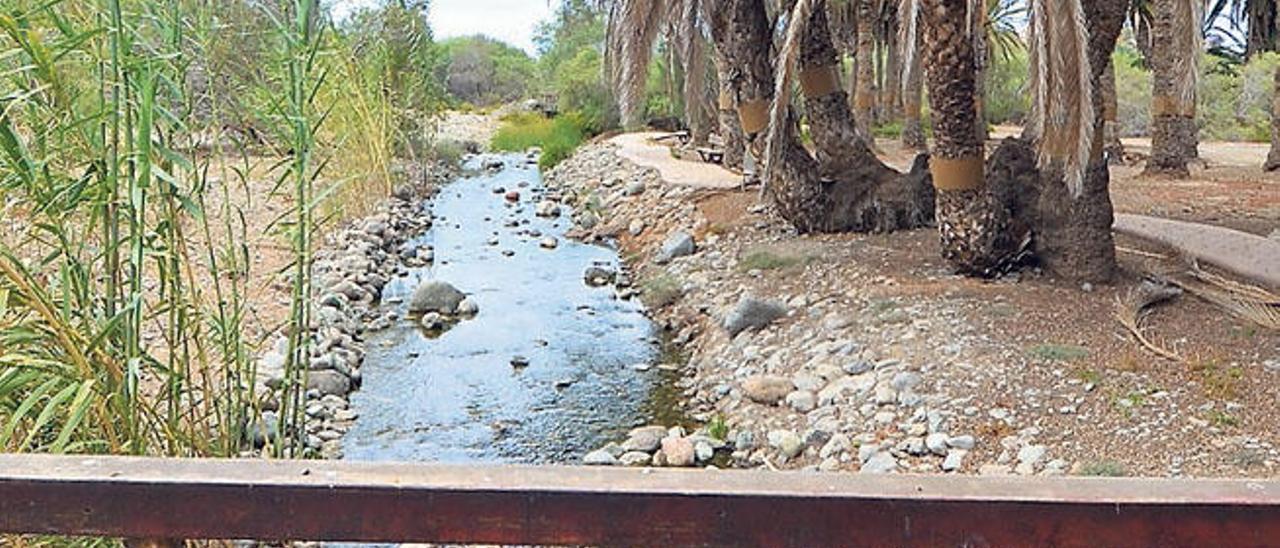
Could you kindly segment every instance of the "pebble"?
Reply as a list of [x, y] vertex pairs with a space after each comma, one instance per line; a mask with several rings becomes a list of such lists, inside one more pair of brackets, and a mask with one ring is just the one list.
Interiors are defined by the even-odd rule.
[[968, 452], [964, 450], [952, 450], [945, 455], [946, 456], [941, 464], [941, 470], [945, 472], [952, 472], [960, 470], [963, 466], [963, 462]]
[[794, 387], [792, 381], [784, 377], [772, 375], [757, 375], [745, 379], [741, 384], [743, 394], [752, 401], [767, 405], [775, 405], [789, 395]]
[[769, 432], [767, 437], [770, 446], [778, 450], [784, 456], [789, 459], [793, 458], [798, 455], [804, 448], [804, 444], [800, 437], [793, 431], [789, 430], [774, 430]]

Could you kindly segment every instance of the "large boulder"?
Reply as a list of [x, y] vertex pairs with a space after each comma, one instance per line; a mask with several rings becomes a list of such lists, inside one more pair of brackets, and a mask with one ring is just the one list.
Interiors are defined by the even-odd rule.
[[696, 250], [696, 245], [692, 236], [684, 231], [678, 230], [669, 234], [655, 258], [655, 262], [659, 264], [664, 264], [677, 258], [693, 254]]
[[307, 376], [307, 390], [317, 390], [323, 395], [332, 395], [344, 397], [351, 392], [352, 386], [349, 378], [345, 375], [333, 370], [325, 370], [321, 371], [312, 371]]
[[744, 295], [726, 317], [723, 325], [731, 337], [735, 336], [748, 329], [758, 330], [767, 326], [776, 320], [786, 315], [787, 309], [783, 304], [772, 301], [767, 301]]
[[459, 304], [467, 297], [459, 290], [448, 283], [436, 280], [430, 280], [424, 282], [416, 288], [409, 302], [409, 312], [413, 314], [424, 314], [430, 312], [435, 312], [443, 314], [452, 314], [456, 312]]

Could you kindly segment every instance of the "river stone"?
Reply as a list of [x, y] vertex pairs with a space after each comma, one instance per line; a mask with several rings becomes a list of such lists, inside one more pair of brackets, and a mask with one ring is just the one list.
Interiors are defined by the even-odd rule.
[[632, 451], [623, 454], [619, 459], [620, 463], [625, 466], [646, 466], [650, 464], [652, 460], [652, 456], [647, 453], [639, 451]]
[[956, 436], [949, 438], [947, 442], [949, 447], [959, 449], [968, 450], [973, 449], [976, 444], [975, 438], [970, 435], [962, 435], [960, 436]]
[[758, 299], [745, 294], [730, 313], [725, 317], [724, 326], [731, 338], [748, 329], [758, 330], [767, 326], [776, 320], [786, 315], [787, 311], [786, 307], [780, 303]]
[[462, 292], [447, 282], [435, 280], [430, 280], [422, 283], [415, 290], [409, 302], [409, 313], [420, 314], [428, 312], [436, 312], [444, 314], [450, 314], [457, 310], [458, 306], [466, 297]]
[[614, 282], [617, 276], [616, 272], [609, 269], [597, 266], [590, 266], [584, 272], [584, 281], [588, 286], [595, 287], [599, 287], [607, 285]]
[[539, 202], [535, 209], [535, 215], [539, 217], [546, 217], [548, 218], [560, 216], [560, 207], [556, 202], [549, 200], [544, 200]]
[[947, 455], [948, 449], [948, 438], [946, 434], [940, 433], [931, 433], [925, 439], [925, 444], [929, 451], [934, 454], [940, 456]]
[[469, 316], [473, 316], [479, 312], [478, 305], [472, 298], [468, 297], [460, 301], [456, 310], [458, 315]]
[[884, 474], [896, 472], [898, 464], [896, 459], [888, 452], [884, 451], [880, 451], [871, 456], [861, 467], [860, 473], [875, 474]]
[[632, 430], [627, 440], [622, 444], [622, 448], [626, 451], [639, 451], [649, 453], [656, 451], [661, 445], [663, 440], [667, 435], [667, 431], [664, 427], [658, 426], [651, 426], [639, 428]]
[[579, 227], [586, 230], [590, 230], [599, 224], [599, 217], [593, 212], [589, 211], [585, 211], [577, 216], [577, 223]]
[[769, 375], [755, 375], [744, 380], [741, 384], [743, 394], [749, 399], [755, 402], [767, 405], [775, 405], [786, 397], [794, 388], [792, 381], [784, 377]]
[[316, 371], [308, 373], [307, 384], [307, 390], [317, 390], [322, 394], [327, 395], [346, 396], [351, 390], [351, 383], [349, 378], [345, 375], [336, 371], [328, 370], [323, 371]]
[[819, 452], [819, 456], [824, 459], [834, 457], [838, 457], [839, 455], [852, 449], [852, 442], [848, 436], [842, 433], [835, 433], [823, 446]]
[[712, 444], [707, 441], [699, 440], [694, 443], [695, 456], [697, 461], [702, 462], [706, 462], [714, 459], [715, 449]]
[[645, 185], [643, 181], [634, 181], [627, 185], [624, 190], [624, 194], [627, 196], [637, 196], [645, 192]]
[[813, 410], [816, 406], [816, 398], [813, 392], [806, 390], [798, 390], [790, 393], [785, 397], [785, 401], [788, 406], [797, 411], [802, 413], [806, 413]]
[[951, 450], [945, 457], [941, 465], [941, 469], [946, 472], [951, 472], [960, 470], [962, 468], [964, 459], [968, 452], [964, 450]]
[[793, 431], [789, 430], [773, 430], [768, 433], [767, 438], [770, 446], [778, 450], [784, 456], [789, 459], [793, 458], [801, 453], [804, 448], [804, 444], [800, 437]]
[[696, 459], [696, 455], [694, 445], [688, 438], [678, 437], [666, 437], [661, 442], [662, 453], [666, 456], [666, 465], [673, 467], [683, 467], [694, 466]]
[[683, 231], [678, 230], [669, 234], [654, 260], [658, 264], [664, 264], [678, 258], [693, 254], [696, 250], [696, 245], [691, 235]]
[[614, 465], [618, 463], [618, 459], [603, 449], [599, 449], [586, 454], [583, 459], [583, 464], [588, 465]]
[[440, 313], [434, 312], [428, 312], [421, 317], [420, 324], [423, 329], [430, 331], [441, 329], [444, 325], [444, 318]]

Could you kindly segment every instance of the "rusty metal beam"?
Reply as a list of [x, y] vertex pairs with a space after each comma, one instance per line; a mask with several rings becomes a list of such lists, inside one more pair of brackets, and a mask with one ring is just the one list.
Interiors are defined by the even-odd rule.
[[468, 467], [435, 465], [223, 460], [169, 460], [116, 457], [70, 457], [0, 455], [0, 532], [147, 538], [301, 540], [634, 546], [1218, 546], [1273, 546], [1280, 542], [1280, 482], [1265, 481], [1049, 478], [986, 478], [950, 476], [868, 476], [848, 474], [689, 471], [552, 467]]

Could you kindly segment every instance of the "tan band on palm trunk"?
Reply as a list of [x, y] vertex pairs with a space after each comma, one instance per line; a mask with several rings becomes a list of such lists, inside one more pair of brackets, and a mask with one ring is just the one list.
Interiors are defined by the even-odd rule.
[[859, 90], [855, 94], [854, 102], [855, 110], [860, 111], [873, 109], [874, 105], [874, 95], [863, 90]]
[[839, 75], [837, 67], [833, 65], [819, 67], [809, 67], [800, 71], [798, 77], [803, 95], [807, 99], [820, 98], [840, 90]]
[[1109, 102], [1103, 104], [1103, 120], [1106, 122], [1114, 122], [1118, 121], [1118, 117], [1117, 106]]
[[954, 191], [971, 190], [981, 188], [984, 182], [984, 161], [980, 155], [953, 159], [949, 159], [933, 156], [930, 160], [930, 169], [934, 187], [939, 190]]
[[1153, 116], [1179, 116], [1193, 118], [1196, 116], [1197, 106], [1195, 102], [1185, 103], [1178, 98], [1172, 96], [1158, 95], [1152, 97], [1152, 105], [1151, 110]]
[[743, 101], [738, 107], [738, 112], [743, 131], [747, 134], [759, 133], [768, 127], [769, 121], [769, 108], [770, 102], [767, 100], [758, 99], [754, 100]]
[[728, 90], [725, 90], [720, 92], [718, 99], [718, 106], [720, 111], [734, 111], [734, 105], [733, 107], [734, 100], [732, 92]]

